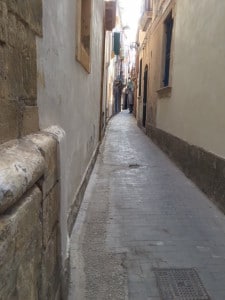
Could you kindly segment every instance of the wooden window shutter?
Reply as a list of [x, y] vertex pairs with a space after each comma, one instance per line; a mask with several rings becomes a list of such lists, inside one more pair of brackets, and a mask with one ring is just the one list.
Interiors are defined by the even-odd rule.
[[114, 32], [113, 37], [113, 50], [115, 54], [116, 55], [120, 55], [120, 33], [118, 32]]
[[116, 22], [116, 1], [109, 1], [105, 2], [105, 30], [110, 31], [112, 31], [115, 26]]

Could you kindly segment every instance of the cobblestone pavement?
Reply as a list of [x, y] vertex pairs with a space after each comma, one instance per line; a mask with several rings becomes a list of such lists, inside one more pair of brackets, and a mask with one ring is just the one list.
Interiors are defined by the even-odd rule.
[[[163, 299], [157, 286], [154, 270], [156, 268], [195, 268], [211, 300], [225, 300], [225, 216], [196, 187], [150, 140], [136, 125], [135, 119], [125, 111], [113, 118], [110, 122], [93, 172], [72, 234], [71, 253], [71, 275], [70, 300], [95, 299], [117, 299], [152, 300]], [[186, 298], [197, 300], [199, 298]]]

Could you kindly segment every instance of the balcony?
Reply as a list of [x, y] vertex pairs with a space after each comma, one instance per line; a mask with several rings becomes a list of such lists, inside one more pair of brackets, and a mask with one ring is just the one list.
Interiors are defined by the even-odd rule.
[[110, 31], [112, 31], [115, 26], [116, 22], [116, 1], [109, 1], [105, 2], [105, 30]]
[[152, 19], [153, 11], [151, 10], [145, 10], [142, 15], [142, 16], [140, 20], [140, 26], [142, 31], [146, 31]]

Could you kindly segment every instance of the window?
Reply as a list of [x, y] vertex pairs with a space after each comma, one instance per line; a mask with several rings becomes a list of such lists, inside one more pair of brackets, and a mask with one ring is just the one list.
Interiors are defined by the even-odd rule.
[[165, 33], [164, 40], [165, 38], [165, 46], [164, 67], [163, 82], [163, 86], [165, 87], [169, 85], [170, 66], [171, 56], [171, 45], [172, 37], [173, 23], [172, 12], [171, 12], [166, 19], [164, 23]]
[[121, 44], [121, 39], [120, 32], [114, 32], [113, 35], [113, 48], [114, 54], [118, 56], [119, 54], [120, 56]]
[[140, 60], [139, 75], [139, 91], [138, 95], [141, 96], [142, 88], [142, 59]]
[[152, 9], [152, 0], [145, 0], [145, 10], [147, 11], [151, 11]]
[[106, 1], [105, 4], [105, 30], [110, 31], [112, 31], [115, 26], [116, 22], [116, 1]]
[[79, 63], [84, 67], [86, 71], [90, 73], [91, 67], [91, 26], [92, 4], [92, 0], [78, 0], [77, 3], [77, 31], [76, 58]]

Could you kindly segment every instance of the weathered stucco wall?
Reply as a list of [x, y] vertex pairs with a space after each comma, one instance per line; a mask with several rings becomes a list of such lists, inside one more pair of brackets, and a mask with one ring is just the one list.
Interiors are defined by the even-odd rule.
[[183, 0], [177, 1], [174, 32], [174, 60], [172, 68], [172, 97], [159, 99], [157, 106], [157, 127], [192, 144], [202, 148], [219, 156], [225, 158], [224, 130], [225, 126], [225, 120], [224, 116], [225, 108], [225, 103], [224, 99], [225, 91], [224, 79], [225, 61], [225, 32], [224, 19], [225, 3], [214, 0], [208, 1]]
[[60, 299], [61, 289], [61, 260], [59, 220], [59, 189], [57, 163], [57, 159], [58, 137], [46, 132], [41, 132], [19, 140], [15, 140], [5, 143], [0, 146], [0, 255], [0, 299]]
[[[54, 0], [51, 1], [43, 0], [43, 38], [38, 40], [37, 54], [38, 64], [38, 101], [40, 124], [42, 129], [54, 124], [59, 125], [65, 130], [65, 136], [60, 143], [61, 208], [62, 251], [63, 255], [63, 259], [66, 259], [68, 248], [68, 227], [71, 227], [71, 213], [78, 211], [75, 204], [78, 190], [82, 188], [81, 183], [86, 170], [94, 152], [98, 146], [99, 132], [100, 96], [101, 79], [103, 12], [104, 6], [104, 0], [96, 0], [92, 1], [91, 42], [91, 72], [89, 75], [75, 59], [76, 33], [76, 1], [66, 0]], [[69, 213], [69, 225], [67, 222]]]
[[39, 127], [38, 120], [38, 112], [36, 104], [37, 96], [37, 75], [36, 52], [36, 35], [41, 35], [42, 31], [42, 9], [41, 0], [29, 1], [20, 0], [16, 1], [10, 0], [11, 1], [1, 0], [0, 3], [0, 107], [0, 143], [37, 131]]

